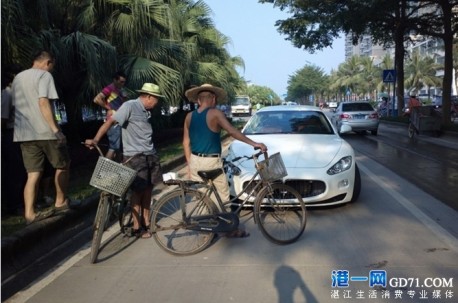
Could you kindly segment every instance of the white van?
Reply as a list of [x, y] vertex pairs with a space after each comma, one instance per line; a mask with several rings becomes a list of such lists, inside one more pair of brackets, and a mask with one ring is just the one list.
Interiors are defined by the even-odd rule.
[[232, 116], [241, 115], [246, 115], [251, 116], [252, 111], [250, 99], [248, 96], [236, 96], [234, 101], [232, 102], [231, 109]]

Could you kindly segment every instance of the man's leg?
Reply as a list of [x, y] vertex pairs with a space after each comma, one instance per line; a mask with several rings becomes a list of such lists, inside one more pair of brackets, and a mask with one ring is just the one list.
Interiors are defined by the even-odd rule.
[[56, 169], [55, 176], [55, 182], [56, 194], [55, 207], [62, 207], [65, 203], [69, 179], [69, 164], [66, 168], [62, 169]]
[[141, 200], [143, 192], [136, 191], [132, 191], [131, 197], [130, 200], [132, 208], [133, 222], [133, 229], [135, 230], [139, 230], [141, 226], [140, 222], [141, 204]]
[[30, 172], [26, 175], [28, 175], [27, 181], [24, 190], [24, 200], [25, 212], [24, 216], [27, 222], [28, 221], [32, 221], [36, 218], [35, 217], [34, 205], [37, 194], [38, 187], [39, 181], [41, 177], [42, 172]]
[[150, 186], [144, 190], [142, 195], [141, 206], [142, 210], [143, 224], [147, 227], [145, 228], [149, 228], [150, 222], [150, 208], [152, 196], [152, 192], [153, 188], [154, 187]]

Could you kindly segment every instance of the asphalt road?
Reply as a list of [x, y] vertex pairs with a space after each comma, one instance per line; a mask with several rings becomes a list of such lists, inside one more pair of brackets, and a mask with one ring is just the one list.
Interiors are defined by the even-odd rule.
[[[153, 240], [133, 240], [119, 235], [116, 226], [107, 232], [99, 264], [89, 265], [89, 231], [71, 242], [77, 249], [54, 249], [48, 257], [37, 261], [49, 270], [6, 302], [124, 302], [128, 301], [147, 302], [404, 302], [456, 302], [457, 291], [456, 280], [458, 269], [458, 218], [455, 204], [458, 141], [453, 137], [431, 138], [423, 135], [415, 142], [406, 142], [407, 132], [396, 126], [383, 124], [377, 137], [350, 134], [345, 137], [355, 148], [363, 182], [361, 196], [357, 202], [337, 207], [310, 209], [306, 231], [298, 242], [287, 246], [279, 246], [266, 241], [248, 214], [242, 221], [251, 234], [249, 238], [239, 239], [218, 238], [212, 246], [197, 255], [186, 257], [171, 256], [160, 249]], [[332, 288], [333, 272], [345, 272], [354, 277], [368, 277], [371, 270], [385, 270], [390, 286], [370, 288], [368, 282], [352, 281], [344, 288]], [[52, 267], [49, 259], [66, 252], [68, 257]], [[407, 285], [395, 285], [399, 278], [409, 279]], [[436, 281], [437, 286], [429, 287], [428, 281]], [[439, 172], [442, 166], [447, 172]], [[441, 299], [433, 298], [440, 293]], [[446, 298], [452, 293], [454, 298]], [[420, 299], [421, 294], [427, 299]]]

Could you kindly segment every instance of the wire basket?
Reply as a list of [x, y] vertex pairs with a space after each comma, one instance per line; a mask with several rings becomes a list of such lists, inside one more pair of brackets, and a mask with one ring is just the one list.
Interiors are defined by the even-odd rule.
[[270, 156], [267, 162], [264, 160], [258, 162], [258, 171], [262, 179], [266, 181], [273, 181], [281, 179], [288, 175], [286, 168], [283, 161], [280, 153], [279, 152]]
[[116, 162], [104, 157], [100, 156], [98, 160], [90, 181], [90, 185], [97, 188], [108, 192], [117, 196], [123, 196], [133, 181], [137, 173], [136, 171], [126, 166]]

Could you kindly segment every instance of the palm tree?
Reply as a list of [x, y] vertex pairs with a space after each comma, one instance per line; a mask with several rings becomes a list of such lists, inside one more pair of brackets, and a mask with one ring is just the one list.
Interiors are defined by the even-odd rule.
[[343, 89], [346, 91], [350, 91], [357, 94], [360, 92], [360, 84], [361, 82], [358, 75], [361, 71], [361, 68], [359, 56], [353, 56], [343, 63], [339, 65], [337, 72], [336, 70], [336, 75], [335, 82], [331, 82], [331, 90], [339, 89]]
[[420, 91], [423, 87], [427, 87], [429, 93], [429, 88], [433, 86], [437, 87], [441, 85], [442, 80], [435, 75], [438, 69], [443, 67], [435, 62], [434, 58], [427, 56], [420, 56], [418, 52], [416, 51], [412, 53], [411, 59], [407, 63], [405, 69], [406, 76], [405, 81], [405, 85], [409, 91]]
[[381, 69], [373, 64], [373, 59], [369, 57], [360, 57], [361, 71], [359, 75], [359, 80], [360, 84], [359, 85], [367, 95], [371, 97], [370, 99], [375, 100], [377, 97], [375, 92], [380, 82], [381, 76]]

